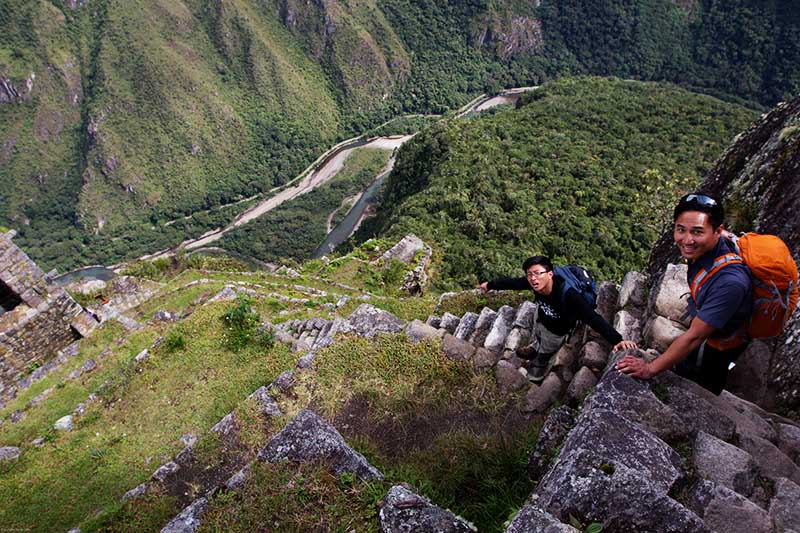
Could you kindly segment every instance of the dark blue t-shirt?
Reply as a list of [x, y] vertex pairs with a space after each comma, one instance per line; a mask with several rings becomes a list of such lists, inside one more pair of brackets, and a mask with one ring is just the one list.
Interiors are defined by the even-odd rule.
[[[749, 268], [743, 264], [735, 264], [726, 266], [708, 279], [699, 291], [696, 303], [690, 295], [689, 302], [689, 312], [692, 317], [697, 316], [706, 323], [718, 329], [722, 333], [731, 333], [749, 317], [752, 311], [751, 293], [752, 289], [751, 274]], [[689, 264], [687, 279], [690, 284], [697, 272], [702, 268], [710, 271], [716, 258], [730, 252], [736, 252], [733, 244], [725, 238], [720, 238], [718, 245], [695, 261]]]

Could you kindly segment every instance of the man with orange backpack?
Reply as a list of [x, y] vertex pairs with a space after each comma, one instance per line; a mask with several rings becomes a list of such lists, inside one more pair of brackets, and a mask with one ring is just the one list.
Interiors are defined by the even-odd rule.
[[797, 303], [797, 268], [787, 247], [778, 237], [751, 233], [739, 238], [725, 231], [723, 226], [724, 212], [721, 204], [714, 198], [701, 194], [688, 194], [681, 198], [674, 210], [674, 240], [684, 258], [688, 260], [687, 280], [690, 286], [689, 312], [692, 318], [689, 329], [674, 341], [663, 354], [649, 363], [628, 354], [616, 364], [618, 370], [633, 377], [648, 379], [674, 366], [676, 373], [694, 381], [717, 395], [723, 390], [730, 365], [746, 348], [751, 338], [779, 335]]

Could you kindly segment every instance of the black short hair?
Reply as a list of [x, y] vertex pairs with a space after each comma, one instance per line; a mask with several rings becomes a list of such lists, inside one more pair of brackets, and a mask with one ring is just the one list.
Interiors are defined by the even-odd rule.
[[698, 211], [708, 214], [709, 223], [715, 229], [724, 223], [724, 210], [720, 201], [714, 196], [700, 192], [685, 195], [680, 199], [673, 212], [673, 223], [683, 212], [690, 211]]
[[544, 267], [548, 272], [553, 270], [553, 265], [551, 261], [548, 257], [544, 256], [532, 256], [525, 260], [522, 265], [523, 271], [527, 274], [528, 269], [532, 266], [536, 265], [540, 265]]

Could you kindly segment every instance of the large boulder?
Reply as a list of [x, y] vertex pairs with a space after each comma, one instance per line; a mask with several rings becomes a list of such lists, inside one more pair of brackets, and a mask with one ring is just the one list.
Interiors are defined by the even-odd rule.
[[773, 520], [778, 531], [800, 531], [800, 501], [800, 486], [785, 478], [780, 478], [774, 485], [775, 493], [769, 505], [768, 511]]
[[614, 318], [613, 327], [619, 332], [623, 339], [630, 340], [637, 343], [640, 343], [642, 339], [642, 328], [641, 319], [636, 317], [635, 315], [626, 310], [619, 310]]
[[389, 491], [385, 497], [379, 514], [380, 516], [381, 531], [385, 533], [409, 533], [413, 532], [426, 533], [469, 533], [477, 531], [470, 523], [448, 511], [436, 506], [428, 499], [415, 493], [400, 485], [395, 485]]
[[528, 391], [523, 402], [522, 410], [526, 412], [541, 413], [545, 412], [549, 407], [559, 399], [563, 390], [563, 383], [556, 373], [550, 372], [540, 385], [533, 385]]
[[756, 464], [750, 454], [732, 445], [704, 432], [699, 432], [695, 441], [693, 453], [692, 464], [698, 475], [706, 479], [723, 485], [744, 496], [749, 496], [753, 492], [756, 475]]
[[652, 296], [653, 311], [660, 316], [682, 324], [688, 327], [687, 304], [690, 291], [686, 280], [687, 276], [687, 266], [683, 264], [670, 264], [655, 287]]
[[775, 480], [779, 478], [788, 478], [800, 486], [800, 468], [772, 443], [760, 437], [745, 434], [740, 436], [739, 443], [739, 447], [750, 454], [756, 463], [758, 472], [761, 476]]
[[161, 533], [192, 533], [197, 530], [201, 523], [202, 517], [208, 506], [207, 498], [203, 497], [196, 500], [182, 511], [179, 515], [174, 518], [165, 526], [161, 529]]
[[647, 301], [647, 275], [638, 272], [632, 271], [627, 273], [623, 279], [619, 292], [618, 308], [625, 310], [633, 310], [640, 313], [646, 305]]
[[528, 474], [530, 479], [534, 481], [540, 479], [567, 435], [575, 425], [576, 411], [566, 406], [561, 406], [551, 410], [539, 434], [537, 442], [529, 457], [528, 464]]
[[587, 399], [586, 408], [610, 410], [634, 423], [638, 424], [663, 440], [671, 442], [675, 442], [685, 439], [688, 435], [688, 429], [685, 423], [668, 406], [661, 402], [651, 390], [649, 384], [643, 381], [632, 378], [611, 368], [603, 377], [592, 395]]
[[498, 310], [491, 328], [484, 341], [484, 347], [489, 350], [495, 352], [500, 352], [502, 349], [514, 318], [515, 312], [512, 307], [505, 305]]
[[357, 334], [366, 337], [373, 337], [381, 332], [386, 332], [390, 333], [402, 331], [405, 325], [405, 321], [386, 311], [380, 309], [370, 304], [362, 304], [349, 316], [348, 320]]
[[529, 385], [528, 378], [524, 375], [512, 364], [505, 360], [499, 360], [495, 368], [495, 374], [498, 387], [501, 391], [507, 392], [520, 390]]
[[705, 480], [701, 480], [692, 487], [688, 500], [688, 507], [700, 516], [708, 527], [714, 531], [723, 532], [745, 531], [755, 533], [770, 533], [774, 530], [772, 520], [766, 511], [740, 494], [723, 485]]
[[493, 326], [497, 313], [488, 307], [484, 307], [481, 311], [477, 320], [472, 334], [467, 339], [476, 346], [483, 346], [486, 339]]
[[543, 510], [535, 504], [526, 504], [515, 516], [504, 533], [581, 533], [577, 529], [567, 524], [563, 523], [554, 516]]
[[721, 409], [718, 397], [702, 387], [671, 372], [665, 372], [650, 381], [652, 390], [657, 391], [663, 402], [669, 406], [674, 414], [681, 420], [687, 431], [694, 435], [701, 431], [714, 436], [724, 441], [730, 441], [736, 432], [736, 423], [728, 416], [729, 408]]
[[671, 320], [661, 316], [655, 316], [649, 320], [645, 326], [643, 334], [646, 345], [651, 348], [663, 353], [672, 343], [676, 339], [685, 332], [681, 325]]
[[273, 463], [288, 460], [299, 462], [311, 462], [324, 461], [328, 463], [334, 475], [338, 476], [346, 472], [352, 472], [361, 480], [383, 479], [383, 475], [360, 454], [349, 447], [336, 429], [310, 410], [303, 410], [294, 419], [269, 441], [266, 447], [261, 450], [258, 455], [259, 460]]
[[549, 472], [536, 489], [539, 505], [562, 521], [569, 520], [570, 516], [574, 516], [585, 522], [603, 522], [603, 531], [613, 532], [642, 531], [681, 533], [709, 533], [710, 531], [699, 517], [668, 496], [662, 483], [652, 481], [646, 473], [627, 466], [621, 462], [607, 462], [589, 449], [581, 448], [571, 453], [562, 455], [554, 469]]
[[790, 424], [780, 423], [778, 425], [777, 436], [777, 444], [780, 450], [796, 463], [800, 465], [800, 427]]
[[472, 312], [468, 312], [463, 315], [452, 333], [457, 338], [463, 340], [467, 340], [474, 330], [479, 316], [478, 314]]
[[451, 334], [445, 333], [442, 343], [442, 349], [445, 356], [450, 359], [455, 360], [466, 361], [473, 357], [476, 349], [471, 343], [457, 338]]
[[729, 372], [725, 387], [729, 391], [738, 396], [755, 403], [760, 403], [766, 400], [768, 396], [768, 384], [770, 363], [772, 356], [772, 351], [767, 344], [755, 339], [737, 359], [734, 368]]

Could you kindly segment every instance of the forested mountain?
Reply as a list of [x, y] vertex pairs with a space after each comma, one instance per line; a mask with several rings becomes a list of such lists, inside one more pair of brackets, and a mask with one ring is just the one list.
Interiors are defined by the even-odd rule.
[[18, 242], [44, 266], [65, 268], [91, 262], [107, 263], [172, 245], [231, 219], [234, 210], [222, 210], [167, 226], [165, 222], [265, 191], [292, 178], [329, 145], [402, 112], [444, 112], [480, 92], [538, 83], [568, 74], [592, 73], [653, 80], [667, 80], [769, 105], [800, 88], [800, 15], [790, 2], [628, 0], [523, 2], [515, 0], [469, 1], [388, 0], [305, 2], [286, 0], [203, 2], [195, 0], [6, 0], [0, 4], [0, 224], [19, 230]]
[[737, 133], [758, 116], [746, 108], [664, 84], [597, 78], [572, 78], [548, 84], [525, 96], [516, 107], [473, 119], [441, 122], [412, 139], [401, 151], [393, 173], [388, 178], [380, 215], [362, 229], [364, 235], [395, 236], [413, 232], [425, 240], [436, 241], [444, 252], [439, 281], [444, 288], [470, 286], [492, 277], [521, 274], [520, 266], [526, 257], [539, 253], [550, 256], [558, 263], [576, 262], [592, 269], [602, 279], [619, 279], [626, 272], [643, 266], [677, 196], [697, 185], [710, 166]]

